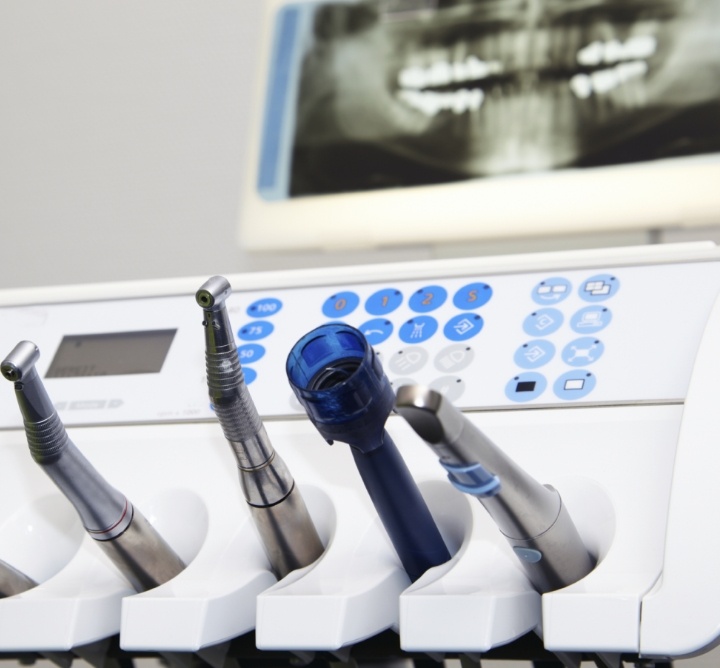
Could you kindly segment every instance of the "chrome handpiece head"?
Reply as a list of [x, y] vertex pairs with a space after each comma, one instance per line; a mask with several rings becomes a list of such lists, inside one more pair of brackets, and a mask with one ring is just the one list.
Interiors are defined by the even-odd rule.
[[586, 576], [594, 568], [594, 561], [585, 546], [557, 491], [538, 482], [509, 457], [441, 394], [423, 386], [406, 385], [397, 390], [396, 410], [432, 449], [447, 472], [449, 481], [459, 490], [476, 497], [490, 514], [522, 563], [528, 577], [538, 591], [545, 592], [566, 586]]
[[74, 506], [87, 532], [103, 549], [136, 590], [141, 591], [157, 586], [173, 577], [184, 568], [184, 564], [147, 521], [123, 494], [109, 484], [83, 455], [70, 439], [35, 368], [40, 352], [34, 343], [22, 340], [0, 364], [0, 371], [4, 377], [14, 383], [15, 393], [22, 416], [27, 440], [32, 457]]
[[196, 293], [196, 301], [203, 310], [204, 319], [207, 383], [210, 400], [224, 434], [237, 460], [241, 486], [274, 572], [280, 579], [293, 570], [309, 565], [316, 560], [324, 549], [306, 506], [285, 463], [273, 447], [245, 382], [225, 301], [233, 292], [230, 283], [223, 276], [214, 276], [206, 281]]
[[321, 435], [330, 443], [336, 440], [350, 444], [355, 463], [383, 524], [406, 571], [412, 580], [416, 580], [429, 568], [450, 560], [450, 555], [426, 504], [403, 459], [384, 427], [394, 402], [394, 394], [380, 362], [360, 331], [343, 324], [326, 324], [304, 335], [291, 350], [286, 365], [287, 374], [293, 391]]

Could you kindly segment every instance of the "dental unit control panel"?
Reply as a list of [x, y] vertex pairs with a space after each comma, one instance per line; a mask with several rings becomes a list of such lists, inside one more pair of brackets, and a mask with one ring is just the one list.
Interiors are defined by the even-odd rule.
[[[713, 527], [720, 514], [720, 490], [713, 475], [720, 465], [718, 396], [720, 323], [720, 252], [710, 243], [266, 273], [0, 292], [0, 354], [6, 381], [0, 389], [0, 653], [70, 651], [116, 635], [126, 651], [222, 653], [236, 637], [252, 632], [258, 650], [341, 652], [390, 628], [407, 652], [480, 655], [533, 633], [568, 667], [590, 652], [612, 668], [624, 657], [665, 660], [704, 652], [720, 639], [720, 539]], [[102, 512], [84, 503], [93, 490], [107, 490]], [[150, 535], [163, 546], [149, 556], [137, 542]], [[148, 564], [162, 573], [138, 583]], [[42, 435], [52, 415], [52, 439]]]

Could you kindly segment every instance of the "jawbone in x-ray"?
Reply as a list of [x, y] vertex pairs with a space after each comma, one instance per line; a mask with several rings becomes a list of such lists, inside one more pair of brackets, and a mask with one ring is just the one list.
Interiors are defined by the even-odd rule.
[[[277, 14], [271, 83], [266, 110], [259, 189], [265, 199], [444, 183], [469, 179], [571, 168], [597, 167], [715, 153], [720, 145], [720, 0], [411, 0], [360, 1], [285, 5]], [[285, 179], [273, 179], [279, 160], [284, 162]]]

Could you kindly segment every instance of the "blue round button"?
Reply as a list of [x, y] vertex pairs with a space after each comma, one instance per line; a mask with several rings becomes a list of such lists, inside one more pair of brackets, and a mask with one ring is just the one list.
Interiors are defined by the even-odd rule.
[[542, 305], [547, 305], [557, 303], [564, 300], [570, 295], [572, 288], [570, 281], [561, 277], [553, 277], [545, 280], [536, 285], [532, 293], [532, 297], [535, 302]]
[[492, 288], [487, 284], [478, 282], [469, 284], [459, 289], [455, 294], [453, 300], [453, 304], [458, 308], [464, 310], [470, 310], [481, 307], [489, 301], [493, 293]]
[[252, 303], [247, 310], [247, 314], [252, 317], [259, 318], [272, 316], [282, 308], [282, 303], [279, 299], [273, 298], [263, 298]]
[[243, 372], [244, 380], [247, 385], [251, 384], [257, 377], [257, 372], [251, 367], [246, 367], [248, 368], [243, 368]]
[[606, 300], [613, 296], [619, 290], [619, 282], [617, 278], [609, 274], [600, 274], [592, 277], [583, 282], [579, 290], [579, 296], [584, 300], [590, 302], [597, 302]]
[[257, 320], [244, 325], [238, 332], [238, 338], [245, 341], [256, 341], [264, 338], [271, 334], [274, 329], [274, 325], [270, 321]]
[[387, 288], [376, 292], [368, 298], [365, 304], [365, 308], [368, 313], [372, 315], [387, 315], [399, 307], [403, 300], [403, 296], [401, 292], [393, 288]]
[[562, 352], [562, 359], [567, 365], [578, 367], [595, 362], [604, 353], [604, 344], [599, 340], [592, 337], [582, 337], [575, 340], [566, 345]]
[[517, 349], [514, 356], [514, 360], [517, 366], [526, 369], [534, 369], [542, 366], [550, 361], [555, 356], [555, 346], [549, 341], [542, 339], [535, 339], [524, 344]]
[[393, 326], [391, 322], [382, 318], [378, 318], [367, 321], [358, 328], [363, 334], [370, 345], [376, 345], [381, 343], [387, 339], [392, 334]]
[[255, 362], [261, 359], [264, 355], [266, 351], [262, 345], [251, 343], [238, 347], [237, 351], [240, 362], [243, 365]]
[[536, 311], [527, 316], [523, 323], [523, 330], [528, 334], [532, 336], [546, 336], [551, 334], [558, 330], [562, 324], [564, 318], [562, 313], [558, 309], [550, 308], [544, 308]]
[[571, 328], [576, 332], [582, 334], [593, 334], [600, 331], [606, 327], [612, 319], [612, 313], [607, 307], [601, 306], [588, 306], [578, 311], [571, 317], [570, 324]]
[[438, 324], [434, 317], [421, 315], [411, 319], [406, 322], [400, 327], [399, 334], [401, 340], [407, 343], [419, 343], [427, 340], [434, 335], [438, 328]]
[[543, 393], [547, 386], [547, 379], [542, 375], [535, 372], [523, 372], [511, 379], [507, 384], [505, 390], [506, 396], [511, 400], [517, 402], [526, 402], [535, 399]]
[[325, 316], [329, 318], [343, 317], [354, 311], [357, 307], [360, 301], [358, 295], [353, 292], [347, 291], [331, 295], [324, 303], [322, 307], [322, 311]]
[[409, 298], [409, 305], [412, 310], [419, 313], [424, 313], [432, 311], [440, 307], [447, 300], [447, 291], [442, 287], [438, 285], [429, 285], [418, 290]]
[[554, 392], [560, 399], [569, 400], [575, 400], [583, 398], [595, 388], [596, 382], [596, 377], [591, 373], [585, 370], [580, 369], [567, 372], [559, 377], [555, 382], [553, 388]]
[[484, 324], [483, 318], [477, 314], [459, 314], [448, 321], [444, 327], [443, 332], [446, 338], [452, 341], [464, 341], [470, 339], [480, 332]]

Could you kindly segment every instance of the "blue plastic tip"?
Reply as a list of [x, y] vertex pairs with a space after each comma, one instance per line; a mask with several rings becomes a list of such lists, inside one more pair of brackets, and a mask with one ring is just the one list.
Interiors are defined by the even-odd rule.
[[313, 330], [301, 338], [292, 349], [288, 357], [286, 369], [292, 389], [313, 423], [328, 441], [339, 440], [366, 451], [379, 445], [386, 420], [394, 405], [394, 393], [373, 350], [359, 330], [344, 324], [326, 324]]

